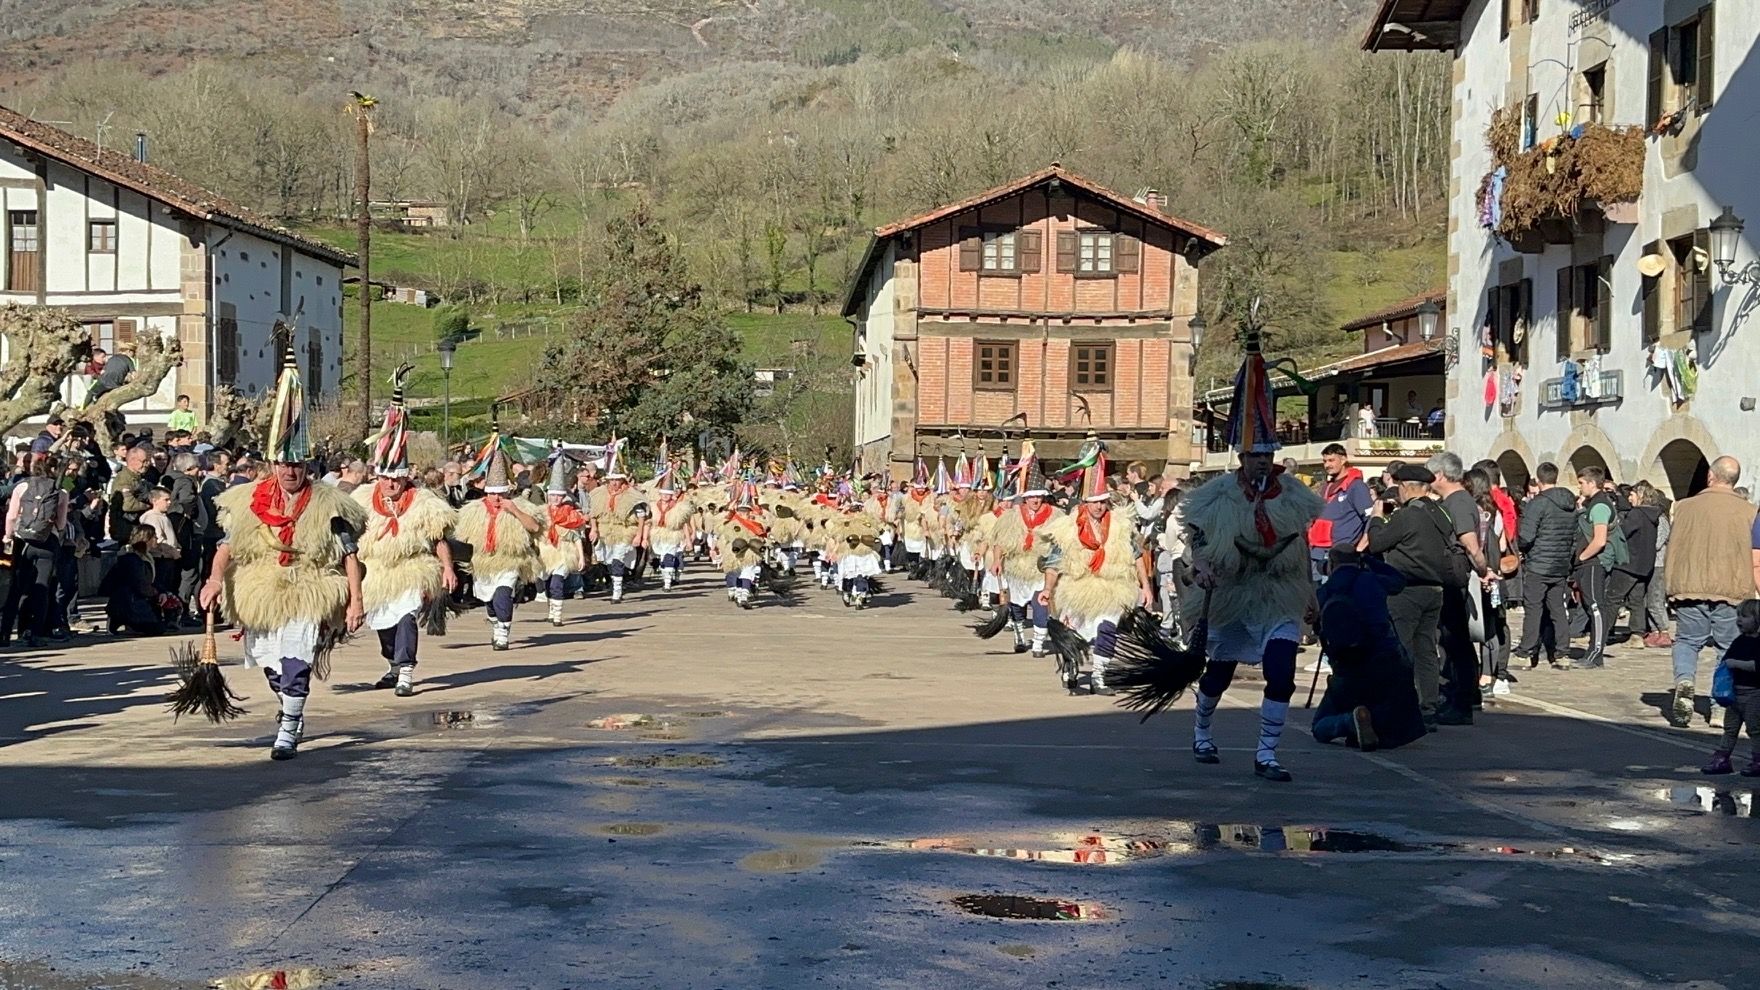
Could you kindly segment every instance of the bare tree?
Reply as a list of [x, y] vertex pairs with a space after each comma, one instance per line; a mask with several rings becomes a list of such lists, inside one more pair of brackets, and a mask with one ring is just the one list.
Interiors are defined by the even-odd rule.
[[59, 399], [62, 384], [81, 362], [90, 358], [90, 335], [86, 327], [64, 310], [24, 306], [8, 303], [0, 311], [0, 335], [5, 338], [11, 359], [0, 365], [0, 434], [8, 432], [30, 417], [47, 413]]

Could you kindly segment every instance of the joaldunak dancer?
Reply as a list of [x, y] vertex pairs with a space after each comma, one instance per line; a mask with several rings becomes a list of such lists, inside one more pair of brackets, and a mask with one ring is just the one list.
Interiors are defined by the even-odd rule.
[[864, 510], [875, 516], [880, 524], [880, 550], [883, 572], [890, 574], [895, 567], [894, 554], [902, 524], [903, 500], [892, 492], [886, 478], [874, 478], [872, 493], [864, 503]]
[[1285, 481], [1272, 459], [1279, 446], [1275, 436], [1271, 394], [1263, 359], [1252, 341], [1237, 379], [1230, 421], [1230, 439], [1240, 455], [1240, 469], [1205, 483], [1184, 500], [1181, 507], [1189, 533], [1195, 580], [1203, 592], [1188, 596], [1183, 613], [1189, 630], [1208, 617], [1207, 667], [1196, 688], [1193, 754], [1201, 765], [1221, 762], [1211, 734], [1212, 717], [1240, 662], [1261, 665], [1265, 684], [1254, 773], [1268, 780], [1286, 782], [1292, 778], [1276, 758], [1294, 688], [1297, 650], [1304, 621], [1314, 618], [1315, 600], [1306, 533], [1323, 506], [1319, 496], [1298, 481]]
[[733, 506], [718, 523], [716, 532], [729, 600], [743, 608], [752, 608], [769, 530], [768, 523], [757, 506], [754, 485], [735, 481], [730, 497]]
[[[313, 675], [327, 677], [331, 647], [363, 622], [362, 572], [357, 541], [365, 519], [362, 508], [333, 486], [312, 484], [308, 468], [309, 446], [304, 393], [290, 342], [275, 393], [267, 450], [274, 463], [272, 478], [231, 488], [214, 499], [224, 534], [198, 602], [205, 609], [222, 605], [228, 618], [242, 630], [246, 666], [263, 667], [270, 687], [279, 699], [278, 728], [270, 754], [275, 760], [293, 759], [303, 734], [305, 710]], [[277, 330], [291, 340], [291, 329], [278, 325]]]
[[916, 463], [914, 477], [900, 510], [900, 520], [906, 567], [916, 572], [929, 556], [934, 533], [939, 528], [938, 501], [931, 496], [929, 477], [926, 464], [919, 458]]
[[1103, 452], [1095, 451], [1094, 462], [1083, 471], [1082, 504], [1044, 527], [1043, 533], [1056, 549], [1046, 560], [1044, 597], [1063, 622], [1090, 644], [1092, 664], [1089, 687], [1094, 694], [1111, 694], [1105, 682], [1105, 671], [1116, 650], [1119, 626], [1125, 612], [1136, 606], [1148, 607], [1154, 603], [1151, 577], [1138, 547], [1134, 510], [1114, 510], [1106, 476], [1107, 460]]
[[418, 648], [420, 619], [426, 606], [442, 601], [457, 585], [448, 542], [458, 515], [446, 500], [428, 489], [414, 487], [408, 457], [403, 385], [412, 366], [404, 365], [393, 377], [393, 396], [372, 452], [377, 481], [356, 489], [352, 497], [364, 508], [366, 521], [358, 552], [365, 571], [363, 589], [366, 626], [376, 631], [387, 670], [373, 686], [378, 689], [393, 688], [400, 698], [412, 695]]
[[568, 577], [584, 570], [583, 535], [589, 524], [588, 518], [568, 500], [568, 472], [562, 469], [566, 461], [558, 456], [552, 466], [547, 487], [542, 531], [537, 542], [544, 596], [547, 601], [548, 620], [554, 628], [563, 625], [562, 611], [567, 592]]
[[872, 592], [872, 580], [881, 574], [880, 545], [880, 519], [863, 510], [860, 503], [852, 497], [845, 505], [841, 513], [830, 522], [831, 543], [842, 600], [846, 606], [861, 609], [866, 607]]
[[625, 582], [636, 562], [638, 539], [646, 509], [638, 513], [638, 506], [646, 506], [639, 494], [631, 489], [628, 476], [618, 462], [619, 450], [614, 445], [605, 484], [594, 490], [588, 499], [588, 514], [592, 521], [592, 538], [599, 562], [606, 564], [610, 574], [612, 603], [622, 603], [624, 596]]
[[1014, 486], [1019, 502], [1001, 514], [990, 528], [989, 552], [991, 569], [999, 579], [1001, 595], [998, 607], [1007, 609], [1011, 628], [1015, 637], [1015, 653], [1028, 651], [1027, 622], [1031, 617], [1031, 649], [1035, 657], [1045, 657], [1049, 622], [1049, 610], [1044, 596], [1045, 574], [1042, 561], [1049, 549], [1041, 532], [1056, 517], [1056, 509], [1046, 501], [1049, 493], [1044, 478], [1038, 472], [1031, 441], [1026, 441], [1016, 467]]
[[672, 479], [674, 473], [670, 468], [657, 482], [657, 496], [654, 503], [648, 538], [650, 552], [658, 563], [664, 590], [671, 590], [679, 579], [686, 550], [692, 543], [692, 521], [694, 510], [689, 500], [679, 498]]
[[519, 500], [510, 498], [507, 461], [497, 429], [493, 428], [486, 454], [488, 461], [483, 498], [468, 503], [460, 512], [455, 530], [458, 539], [472, 547], [473, 594], [486, 603], [493, 651], [509, 650], [511, 626], [519, 587], [536, 579], [541, 568], [535, 538], [543, 527]]

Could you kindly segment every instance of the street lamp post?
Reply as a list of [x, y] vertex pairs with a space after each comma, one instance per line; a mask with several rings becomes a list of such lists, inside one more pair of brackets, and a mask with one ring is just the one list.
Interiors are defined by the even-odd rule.
[[450, 375], [453, 367], [456, 344], [453, 338], [447, 337], [438, 344], [438, 352], [444, 381], [443, 392], [443, 428], [442, 432], [443, 448], [450, 458]]
[[1735, 215], [1731, 207], [1725, 206], [1721, 214], [1710, 223], [1709, 229], [1713, 258], [1726, 285], [1742, 284], [1751, 285], [1760, 283], [1760, 262], [1750, 262], [1746, 267], [1736, 268], [1736, 259], [1741, 237], [1745, 227], [1744, 221]]

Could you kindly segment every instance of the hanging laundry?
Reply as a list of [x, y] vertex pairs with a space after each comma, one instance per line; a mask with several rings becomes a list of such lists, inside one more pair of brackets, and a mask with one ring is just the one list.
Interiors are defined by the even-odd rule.
[[1677, 363], [1680, 369], [1680, 375], [1683, 400], [1690, 399], [1696, 394], [1699, 375], [1699, 367], [1696, 361], [1695, 344], [1690, 343], [1677, 353]]
[[1483, 402], [1487, 412], [1497, 405], [1499, 392], [1499, 383], [1496, 371], [1486, 372], [1484, 381]]
[[1582, 396], [1587, 400], [1595, 400], [1601, 398], [1601, 356], [1597, 354], [1583, 362], [1583, 369], [1581, 383]]
[[1580, 371], [1576, 361], [1567, 361], [1564, 365], [1559, 394], [1561, 402], [1566, 405], [1573, 405], [1577, 403], [1580, 393], [1579, 375]]
[[1500, 402], [1500, 414], [1507, 417], [1514, 414], [1514, 398], [1515, 374], [1509, 367], [1505, 367], [1499, 374], [1498, 387], [1498, 394]]
[[1494, 229], [1501, 224], [1501, 202], [1508, 175], [1507, 166], [1500, 165], [1492, 174], [1491, 194], [1489, 198], [1489, 222], [1488, 226]]

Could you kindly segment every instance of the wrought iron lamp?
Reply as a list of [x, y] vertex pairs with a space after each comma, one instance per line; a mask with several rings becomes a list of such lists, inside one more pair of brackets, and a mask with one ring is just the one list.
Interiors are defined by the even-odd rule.
[[1709, 229], [1713, 258], [1726, 285], [1746, 284], [1751, 285], [1760, 284], [1760, 260], [1737, 269], [1736, 257], [1745, 225], [1744, 221], [1735, 215], [1731, 207], [1725, 206], [1721, 214], [1710, 223]]

